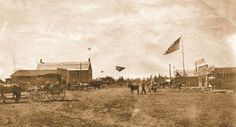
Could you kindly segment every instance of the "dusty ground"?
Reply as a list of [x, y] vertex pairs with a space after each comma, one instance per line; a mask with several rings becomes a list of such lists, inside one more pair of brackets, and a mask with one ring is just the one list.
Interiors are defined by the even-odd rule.
[[165, 89], [148, 95], [130, 95], [128, 88], [110, 88], [108, 89], [81, 91], [68, 91], [67, 96], [65, 101], [43, 102], [33, 102], [27, 99], [22, 99], [20, 104], [15, 104], [8, 100], [8, 104], [0, 104], [0, 126], [31, 127], [29, 126], [38, 127], [71, 127], [76, 126], [98, 127], [119, 126], [156, 127], [160, 126], [161, 127], [165, 126], [170, 127], [174, 126], [187, 127], [191, 126], [202, 127], [210, 126], [211, 127], [221, 127], [236, 126], [236, 94], [215, 94], [207, 92], [191, 91], [183, 91], [182, 93], [176, 90]]

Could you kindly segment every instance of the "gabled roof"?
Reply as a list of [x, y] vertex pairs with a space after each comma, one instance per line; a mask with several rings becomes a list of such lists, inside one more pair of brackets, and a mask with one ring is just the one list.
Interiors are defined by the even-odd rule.
[[57, 68], [60, 68], [70, 70], [89, 70], [90, 62], [50, 62], [46, 63], [39, 63], [38, 66], [38, 70], [57, 70]]
[[17, 71], [11, 75], [11, 77], [22, 76], [33, 77], [41, 75], [50, 74], [57, 74], [57, 70], [19, 70]]

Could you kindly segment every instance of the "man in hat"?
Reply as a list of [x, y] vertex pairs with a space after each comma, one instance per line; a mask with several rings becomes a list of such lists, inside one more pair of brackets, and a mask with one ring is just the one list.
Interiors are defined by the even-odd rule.
[[141, 95], [143, 95], [143, 92], [146, 96], [145, 84], [143, 80], [142, 84], [142, 88]]

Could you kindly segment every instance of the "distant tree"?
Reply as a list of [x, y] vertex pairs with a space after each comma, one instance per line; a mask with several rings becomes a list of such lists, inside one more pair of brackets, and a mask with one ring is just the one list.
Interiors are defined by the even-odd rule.
[[154, 77], [154, 81], [157, 81], [158, 79], [156, 75]]
[[117, 82], [124, 82], [124, 78], [123, 77], [119, 77], [117, 80]]
[[5, 82], [1, 79], [0, 78], [0, 83], [4, 83]]
[[132, 80], [128, 78], [126, 80], [125, 78], [125, 83], [132, 83]]
[[116, 82], [118, 82], [116, 83], [121, 86], [126, 83], [125, 82], [125, 81], [123, 77], [119, 77]]
[[113, 84], [114, 82], [115, 84], [115, 79], [113, 77], [107, 76], [102, 78], [101, 78], [103, 82], [107, 83], [109, 85]]

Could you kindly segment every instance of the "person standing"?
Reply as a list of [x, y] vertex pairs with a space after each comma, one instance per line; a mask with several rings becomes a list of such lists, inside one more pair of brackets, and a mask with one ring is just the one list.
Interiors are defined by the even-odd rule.
[[145, 84], [146, 83], [142, 82], [142, 88], [141, 95], [145, 94], [146, 96]]
[[179, 91], [182, 92], [182, 83], [180, 82], [178, 83]]

